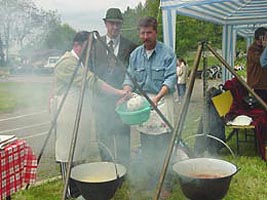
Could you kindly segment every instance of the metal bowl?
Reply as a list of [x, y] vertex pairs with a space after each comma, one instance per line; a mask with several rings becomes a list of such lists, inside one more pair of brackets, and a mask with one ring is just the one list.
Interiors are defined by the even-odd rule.
[[198, 200], [202, 199], [209, 200], [218, 200], [223, 198], [227, 193], [233, 175], [235, 175], [238, 171], [236, 166], [229, 162], [217, 159], [205, 158], [194, 158], [196, 159], [191, 159], [180, 161], [173, 165], [173, 170], [178, 174], [181, 187], [183, 192], [186, 197], [192, 200]]
[[81, 194], [85, 199], [90, 200], [107, 200], [112, 198], [117, 190], [117, 189], [122, 183], [126, 174], [126, 168], [122, 165], [111, 162], [94, 162], [92, 163], [87, 163], [78, 165], [72, 168], [71, 174], [71, 178], [77, 186]]

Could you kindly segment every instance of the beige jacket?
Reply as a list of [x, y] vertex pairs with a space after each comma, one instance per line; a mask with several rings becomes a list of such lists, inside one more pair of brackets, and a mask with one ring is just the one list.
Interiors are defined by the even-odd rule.
[[178, 65], [176, 69], [177, 79], [177, 84], [186, 84], [187, 77], [188, 73], [188, 67], [182, 62], [179, 66]]
[[[80, 67], [75, 78], [72, 86], [65, 101], [57, 122], [56, 136], [55, 147], [55, 153], [56, 161], [67, 162], [73, 137], [75, 121], [78, 107], [80, 95], [80, 87], [82, 83], [83, 67]], [[93, 117], [91, 103], [92, 105], [92, 95], [99, 93], [102, 81], [89, 71], [87, 76], [88, 82], [87, 89], [86, 87], [80, 120], [77, 140], [75, 148], [73, 161], [83, 161], [88, 159], [91, 155], [91, 150], [90, 146], [92, 143], [90, 136], [90, 132], [93, 125]], [[78, 63], [78, 60], [72, 52], [66, 52], [59, 61], [56, 65], [55, 71], [56, 89], [56, 95], [57, 95], [55, 99], [57, 106], [59, 105], [67, 88], [70, 79]]]

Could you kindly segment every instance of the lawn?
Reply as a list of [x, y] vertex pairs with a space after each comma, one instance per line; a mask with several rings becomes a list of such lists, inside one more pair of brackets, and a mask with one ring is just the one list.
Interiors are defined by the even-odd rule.
[[[237, 155], [234, 159], [227, 150], [223, 149], [217, 157], [218, 158], [230, 161], [242, 169], [233, 177], [227, 196], [223, 199], [228, 200], [263, 200], [267, 199], [266, 181], [267, 179], [266, 166], [266, 162], [262, 161], [258, 155], [253, 144], [242, 144], [241, 155]], [[46, 105], [48, 99], [50, 86], [45, 84], [21, 83], [0, 83], [0, 90], [1, 94], [0, 101], [0, 108], [1, 112], [8, 112], [21, 107], [25, 107], [35, 105]], [[12, 200], [57, 200], [61, 199], [63, 188], [63, 184], [61, 180], [58, 180], [37, 186], [32, 186], [28, 191], [20, 191], [12, 196]], [[131, 183], [126, 179], [121, 188], [120, 187], [112, 200], [147, 200], [152, 199], [154, 192], [137, 189], [132, 187]], [[202, 111], [202, 106], [200, 105], [190, 106], [185, 122], [184, 130], [181, 136], [186, 137], [195, 133], [199, 123], [198, 119]], [[171, 200], [185, 200], [177, 181], [177, 177], [175, 176], [173, 184], [173, 191], [171, 195], [168, 199]], [[235, 138], [234, 136], [228, 145], [235, 151]], [[198, 102], [193, 101], [193, 104]]]
[[[233, 163], [242, 169], [233, 177], [228, 193], [224, 200], [263, 200], [267, 199], [266, 180], [267, 176], [266, 169], [266, 163], [261, 160], [256, 154], [252, 146], [251, 145], [242, 149], [242, 156], [238, 156], [234, 159], [230, 156], [221, 156], [222, 159], [227, 160]], [[12, 196], [12, 200], [34, 200], [38, 199], [47, 200], [57, 200], [61, 199], [63, 188], [63, 184], [61, 180], [57, 180], [43, 185], [30, 188], [28, 191], [23, 191], [19, 192]], [[137, 190], [131, 187], [127, 179], [123, 184], [121, 188], [120, 187], [112, 200], [151, 200], [154, 194], [153, 191]], [[186, 200], [180, 189], [178, 182], [176, 181], [173, 186], [173, 191], [171, 195], [168, 199], [171, 200]]]
[[51, 85], [46, 83], [42, 83], [22, 82], [17, 83], [13, 82], [1, 82], [0, 85], [0, 112], [10, 112], [16, 110], [16, 109], [33, 107], [38, 106], [46, 106], [48, 105], [49, 95], [50, 91], [51, 93]]

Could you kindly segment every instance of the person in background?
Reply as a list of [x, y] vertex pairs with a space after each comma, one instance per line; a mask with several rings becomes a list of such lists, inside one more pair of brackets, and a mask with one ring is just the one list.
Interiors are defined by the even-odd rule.
[[263, 39], [262, 44], [265, 48], [262, 54], [261, 53], [260, 61], [261, 65], [263, 68], [267, 68], [267, 33], [266, 35]]
[[264, 50], [263, 42], [263, 38], [265, 37], [267, 33], [267, 29], [263, 27], [257, 28], [254, 34], [254, 41], [250, 47], [249, 48], [247, 54], [247, 64], [246, 62], [247, 68], [247, 83], [266, 103], [267, 101], [267, 78], [266, 80], [267, 74], [267, 68], [262, 67], [260, 62], [260, 58]]
[[[171, 124], [174, 125], [174, 103], [173, 92], [175, 91], [176, 79], [176, 57], [172, 49], [161, 42], [157, 40], [157, 28], [158, 24], [156, 18], [148, 16], [140, 20], [138, 24], [139, 36], [143, 44], [139, 46], [131, 53], [129, 61], [128, 72], [133, 77], [154, 103]], [[146, 186], [154, 187], [158, 179], [165, 155], [166, 154], [171, 134], [170, 130], [154, 110], [152, 110], [148, 121], [140, 125], [138, 125], [136, 129], [141, 133], [141, 141], [142, 155], [144, 159], [144, 162], [147, 166], [147, 175], [149, 175], [151, 179], [150, 183]], [[124, 88], [127, 92], [137, 91], [129, 76], [126, 75], [124, 83], [123, 82]]]
[[[116, 8], [109, 8], [106, 13], [106, 15], [103, 19], [106, 29], [106, 34], [96, 41], [94, 48], [94, 66], [91, 70], [100, 78], [115, 88], [122, 88], [122, 84], [125, 76], [125, 72], [127, 68], [129, 56], [132, 51], [136, 46], [133, 42], [121, 36], [121, 29], [123, 22], [123, 18], [120, 9]], [[102, 143], [114, 154], [116, 154], [116, 160], [120, 163], [126, 166], [129, 164], [130, 154], [130, 127], [122, 123], [114, 108], [116, 105], [117, 99], [110, 96], [102, 95], [104, 96], [96, 96], [94, 108], [98, 111], [95, 112], [96, 118], [96, 131], [97, 139]], [[106, 150], [100, 148], [102, 157], [102, 159], [107, 161], [111, 159]], [[103, 45], [100, 40], [104, 42], [114, 54], [118, 60], [114, 59]]]
[[[74, 80], [57, 121], [57, 126], [55, 148], [55, 153], [56, 161], [59, 163], [63, 179], [65, 182], [67, 165], [68, 162], [74, 127], [76, 114], [77, 112], [84, 68], [84, 62], [81, 62], [77, 73]], [[89, 132], [91, 125], [91, 98], [93, 94], [99, 95], [108, 94], [118, 99], [126, 94], [125, 91], [116, 89], [96, 77], [92, 72], [88, 71], [84, 101], [79, 125], [79, 129], [76, 146], [74, 153], [73, 163], [78, 163], [89, 159], [90, 153], [90, 136]], [[56, 64], [55, 69], [55, 87], [56, 99], [58, 103], [61, 101], [65, 93], [70, 80], [80, 60], [82, 53], [86, 47], [86, 41], [88, 40], [89, 32], [85, 31], [81, 31], [76, 34], [73, 40], [72, 50], [65, 53]], [[75, 188], [74, 184], [70, 181], [70, 185], [67, 197], [69, 198], [78, 196], [79, 194]]]
[[177, 60], [177, 66], [176, 70], [177, 78], [177, 85], [178, 99], [177, 99], [179, 103], [181, 103], [185, 94], [186, 88], [186, 83], [188, 75], [188, 68], [187, 64], [182, 57]]

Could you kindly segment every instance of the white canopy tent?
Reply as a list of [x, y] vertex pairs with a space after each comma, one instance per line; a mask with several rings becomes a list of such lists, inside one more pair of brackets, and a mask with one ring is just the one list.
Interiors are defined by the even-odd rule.
[[[160, 5], [162, 10], [163, 24], [163, 33], [164, 43], [168, 44], [175, 50], [176, 36], [176, 15], [182, 15], [192, 17], [197, 19], [223, 25], [222, 56], [232, 67], [234, 64], [236, 41], [237, 34], [243, 37], [247, 38], [247, 46], [251, 44], [253, 40], [253, 36], [255, 29], [261, 26], [267, 26], [267, 0], [161, 0]], [[230, 79], [230, 75], [227, 71], [223, 71], [223, 76], [224, 80]]]

